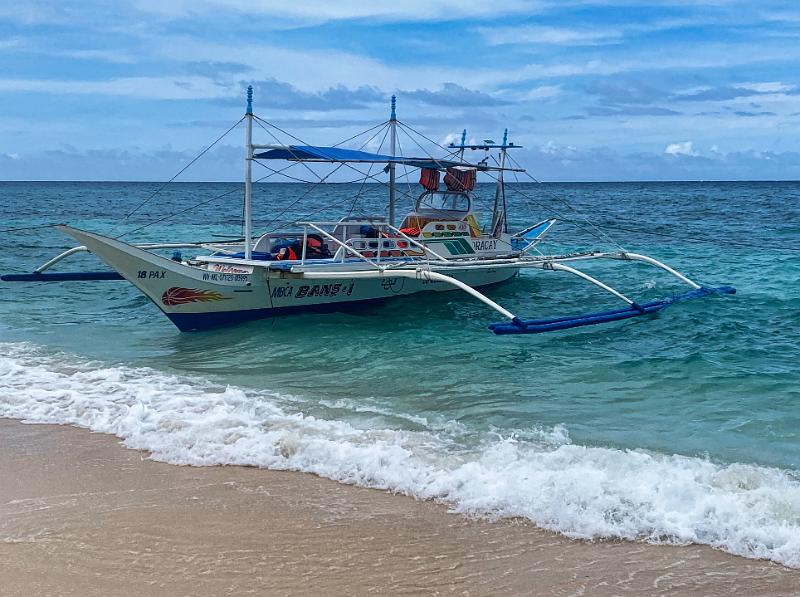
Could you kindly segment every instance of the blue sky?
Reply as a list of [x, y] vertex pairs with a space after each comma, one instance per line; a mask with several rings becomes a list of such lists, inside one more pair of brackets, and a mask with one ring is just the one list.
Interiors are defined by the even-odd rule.
[[[465, 126], [471, 139], [499, 138], [507, 126], [514, 141], [525, 146], [516, 158], [543, 180], [800, 179], [800, 6], [797, 1], [583, 0], [493, 0], [360, 1], [156, 0], [118, 1], [28, 0], [0, 5], [0, 179], [157, 180], [168, 178], [243, 114], [243, 91], [249, 82], [256, 87], [256, 113], [314, 144], [334, 143], [387, 118], [389, 95], [397, 92], [400, 118], [438, 141], [455, 138]], [[240, 177], [242, 152], [238, 133], [228, 137], [182, 178], [189, 180], [234, 180]]]

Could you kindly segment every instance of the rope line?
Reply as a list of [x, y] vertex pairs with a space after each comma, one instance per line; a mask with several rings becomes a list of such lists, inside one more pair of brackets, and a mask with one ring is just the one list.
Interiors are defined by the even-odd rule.
[[[663, 232], [653, 231], [608, 224], [595, 224], [594, 226], [651, 236], [656, 236], [669, 238], [680, 241], [711, 242], [718, 245], [738, 246], [752, 248], [763, 248], [776, 250], [795, 251], [800, 251], [800, 247], [774, 245], [759, 243], [751, 243], [724, 239], [714, 238], [708, 236], [678, 235]], [[572, 219], [556, 217], [557, 220], [575, 224], [576, 222]]]
[[[121, 238], [129, 234], [145, 229], [152, 225], [165, 221], [174, 216], [186, 213], [192, 210], [234, 193], [242, 190], [238, 185], [237, 187], [219, 195], [195, 204], [182, 210], [169, 214], [159, 219], [150, 222], [142, 226], [127, 231], [115, 238]], [[272, 175], [272, 173], [252, 182], [256, 183], [260, 182]]]
[[[296, 205], [306, 197], [320, 184], [326, 179], [333, 175], [336, 172], [346, 165], [345, 163], [340, 163], [330, 172], [323, 178], [316, 182], [311, 182], [312, 187], [286, 207], [266, 224], [265, 227], [268, 231], [270, 226], [279, 221], [279, 218], [285, 214], [290, 209]], [[379, 129], [375, 134], [362, 144], [361, 148], [365, 147], [370, 142], [380, 133], [382, 129]], [[257, 160], [254, 160], [264, 168], [271, 169]], [[361, 171], [355, 170], [360, 174], [364, 175]], [[365, 178], [358, 180], [367, 180]], [[306, 183], [311, 181], [302, 181]], [[301, 139], [300, 143], [304, 143]]]
[[[199, 159], [225, 137], [244, 120], [244, 116], [220, 136], [212, 143], [204, 149], [170, 179], [162, 184], [159, 188], [143, 201], [124, 217], [122, 221], [126, 221], [135, 213], [150, 201], [179, 176], [190, 167]], [[109, 233], [109, 236], [119, 226], [118, 222]], [[116, 238], [121, 238], [122, 234]]]

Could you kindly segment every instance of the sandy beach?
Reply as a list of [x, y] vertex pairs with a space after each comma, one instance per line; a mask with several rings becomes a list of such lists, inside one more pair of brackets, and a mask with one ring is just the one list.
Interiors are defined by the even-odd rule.
[[180, 467], [148, 460], [148, 454], [123, 448], [114, 437], [65, 426], [30, 425], [0, 419], [0, 594], [5, 595], [281, 595], [440, 594], [497, 595], [796, 595], [800, 590], [800, 572], [762, 561], [744, 559], [703, 546], [663, 546], [617, 541], [587, 543], [567, 539], [521, 522], [474, 520], [448, 513], [446, 506], [382, 492], [347, 486], [307, 474], [234, 467]]

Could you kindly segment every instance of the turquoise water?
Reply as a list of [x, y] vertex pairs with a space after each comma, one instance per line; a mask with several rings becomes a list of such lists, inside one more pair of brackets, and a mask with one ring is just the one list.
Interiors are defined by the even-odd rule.
[[[356, 313], [296, 316], [183, 335], [127, 283], [0, 284], [0, 413], [36, 421], [68, 422], [119, 435], [132, 447], [145, 448], [168, 462], [202, 464], [226, 462], [311, 471], [334, 479], [447, 501], [457, 511], [500, 516], [524, 516], [542, 526], [580, 537], [614, 536], [659, 541], [708, 543], [736, 553], [800, 565], [800, 183], [657, 183], [524, 185], [510, 198], [513, 229], [551, 216], [596, 222], [602, 230], [560, 221], [552, 233], [550, 251], [615, 247], [601, 230], [629, 250], [654, 256], [706, 285], [735, 285], [739, 294], [679, 304], [655, 316], [544, 335], [497, 337], [485, 328], [497, 315], [458, 292], [395, 300]], [[233, 184], [175, 184], [127, 221], [120, 218], [158, 187], [147, 183], [0, 183], [1, 229], [57, 222], [119, 234], [237, 187]], [[615, 306], [615, 299], [567, 274], [536, 271], [489, 291], [492, 298], [525, 318], [573, 314]], [[125, 237], [137, 241], [186, 241], [241, 234], [240, 191]], [[298, 198], [282, 219], [291, 220], [315, 211], [318, 218], [341, 216], [341, 209], [320, 210], [321, 205], [338, 202], [346, 212], [357, 186], [335, 185], [304, 199], [305, 185], [256, 185], [257, 231]], [[625, 262], [593, 263], [579, 266], [638, 299], [656, 298], [684, 288], [652, 267]], [[55, 230], [4, 233], [0, 272], [27, 272], [72, 243]], [[381, 211], [383, 198], [377, 187], [361, 204], [364, 211]], [[61, 269], [99, 268], [93, 257], [83, 255]], [[480, 186], [481, 204], [489, 204], [494, 188]]]

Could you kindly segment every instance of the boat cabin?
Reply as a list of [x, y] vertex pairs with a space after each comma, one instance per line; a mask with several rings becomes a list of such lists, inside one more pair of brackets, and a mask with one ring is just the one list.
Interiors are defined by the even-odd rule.
[[468, 236], [479, 237], [481, 232], [472, 210], [471, 192], [474, 188], [476, 179], [476, 168], [448, 167], [444, 179], [446, 190], [439, 190], [439, 171], [427, 168], [421, 169], [420, 184], [426, 189], [418, 198], [413, 211], [407, 215], [400, 227], [401, 231], [409, 236], [426, 238], [442, 236]]

